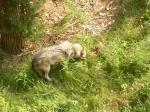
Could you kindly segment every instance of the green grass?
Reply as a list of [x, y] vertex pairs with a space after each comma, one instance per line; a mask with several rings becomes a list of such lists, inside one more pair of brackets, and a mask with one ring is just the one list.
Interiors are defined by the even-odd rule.
[[[81, 43], [85, 46], [87, 54], [86, 60], [74, 62], [66, 61], [62, 62], [62, 66], [54, 67], [50, 73], [56, 80], [52, 83], [48, 83], [36, 76], [33, 72], [31, 68], [31, 56], [26, 57], [18, 61], [14, 60], [8, 65], [3, 66], [0, 72], [0, 111], [5, 112], [112, 112], [150, 112], [150, 43], [150, 38], [149, 25], [150, 19], [148, 19], [150, 16], [148, 12], [148, 6], [146, 7], [146, 2], [139, 0], [125, 0], [122, 2], [120, 2], [120, 6], [116, 22], [111, 29], [102, 32], [101, 36], [95, 37], [91, 35], [87, 35], [77, 36], [73, 41]], [[66, 20], [62, 20], [58, 26], [62, 26], [66, 24]], [[8, 60], [8, 58], [1, 54], [2, 59]], [[73, 15], [81, 16], [79, 14], [73, 13]], [[94, 51], [98, 49], [98, 52]]]
[[[66, 61], [62, 64], [63, 67], [54, 68], [53, 72], [51, 73], [53, 77], [55, 77], [56, 80], [52, 83], [49, 84], [42, 80], [34, 76], [32, 70], [30, 69], [31, 65], [30, 61], [30, 57], [29, 57], [21, 62], [12, 64], [14, 68], [8, 69], [9, 68], [5, 69], [2, 70], [1, 83], [2, 88], [0, 89], [5, 92], [3, 94], [2, 92], [1, 100], [4, 102], [2, 107], [15, 112], [16, 111], [20, 111], [16, 109], [18, 109], [26, 111], [31, 111], [35, 112], [40, 111], [44, 112], [53, 111], [63, 112], [86, 111], [98, 111], [98, 109], [102, 108], [103, 98], [103, 97], [107, 97], [107, 93], [108, 91], [106, 87], [106, 83], [104, 84], [102, 83], [106, 80], [104, 80], [103, 75], [101, 75], [101, 64], [95, 56], [91, 56], [89, 51], [87, 49], [88, 55], [86, 61], [73, 62], [73, 63]], [[19, 103], [17, 103], [16, 99], [19, 99]], [[3, 107], [6, 105], [8, 107]], [[83, 41], [79, 39], [80, 41], [85, 42]]]

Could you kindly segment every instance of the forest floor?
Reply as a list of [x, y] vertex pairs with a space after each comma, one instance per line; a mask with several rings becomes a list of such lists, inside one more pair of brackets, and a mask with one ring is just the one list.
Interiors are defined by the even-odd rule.
[[101, 32], [102, 31], [111, 27], [111, 25], [115, 22], [115, 18], [117, 14], [117, 4], [118, 3], [113, 0], [103, 0], [105, 1], [93, 0], [89, 1], [85, 0], [80, 1], [76, 0], [77, 1], [69, 1], [65, 2], [65, 1], [54, 2], [50, 1], [46, 1], [43, 5], [39, 10], [38, 15], [36, 20], [41, 22], [44, 29], [44, 34], [41, 39], [40, 38], [38, 43], [38, 41], [34, 42], [37, 44], [32, 44], [31, 41], [27, 44], [27, 48], [24, 52], [32, 51], [36, 49], [40, 49], [47, 46], [58, 43], [63, 40], [71, 40], [74, 38], [85, 35], [99, 36]]
[[[136, 0], [126, 0], [122, 1], [108, 0], [73, 0], [67, 1], [47, 0], [38, 11], [35, 21], [37, 24], [41, 22], [42, 29], [38, 29], [37, 27], [33, 27], [34, 32], [32, 38], [27, 41], [27, 46], [23, 53], [16, 56], [8, 56], [3, 53], [0, 54], [0, 57], [2, 64], [0, 71], [0, 111], [5, 112], [149, 112], [150, 110], [150, 51], [150, 37], [149, 26], [150, 20], [148, 17], [147, 6], [146, 1]], [[53, 83], [47, 83], [35, 75], [32, 70], [31, 67], [32, 54], [41, 48], [58, 43], [61, 41], [66, 39], [83, 44], [86, 48], [87, 56], [86, 60], [72, 63], [67, 61], [62, 62], [62, 67], [54, 67], [50, 74], [56, 79]]]

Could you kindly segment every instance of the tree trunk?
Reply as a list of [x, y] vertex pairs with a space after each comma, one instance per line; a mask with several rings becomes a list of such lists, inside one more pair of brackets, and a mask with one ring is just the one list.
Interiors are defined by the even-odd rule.
[[22, 15], [21, 8], [18, 2], [17, 2], [12, 5], [11, 2], [3, 0], [1, 3], [1, 16], [2, 14], [1, 22], [0, 22], [2, 27], [0, 28], [2, 28], [1, 37], [1, 46], [4, 51], [10, 54], [17, 54], [21, 53], [21, 52], [24, 47], [23, 35], [22, 32], [18, 31], [20, 30], [18, 27], [22, 21], [20, 20], [22, 19], [21, 16]]
[[17, 54], [21, 53], [23, 48], [24, 48], [24, 42], [22, 38], [20, 33], [18, 32], [15, 32], [11, 33], [5, 33], [7, 34], [2, 33], [1, 36], [1, 46], [4, 51], [10, 54]]

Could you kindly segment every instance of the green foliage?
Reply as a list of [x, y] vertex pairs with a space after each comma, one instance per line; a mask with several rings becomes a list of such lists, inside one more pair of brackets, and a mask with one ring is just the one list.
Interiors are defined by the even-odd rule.
[[31, 70], [31, 66], [28, 66], [27, 65], [23, 66], [23, 70], [22, 68], [18, 73], [19, 74], [15, 77], [16, 85], [17, 89], [22, 90], [27, 90], [35, 86], [36, 83], [33, 71]]
[[[50, 75], [55, 78], [55, 81], [51, 83], [47, 83], [39, 78], [35, 76], [31, 68], [31, 58], [29, 57], [20, 62], [12, 62], [11, 66], [3, 67], [0, 77], [1, 79], [0, 84], [2, 88], [0, 88], [0, 101], [2, 102], [0, 105], [0, 110], [4, 111], [19, 112], [105, 112], [117, 111], [124, 112], [150, 112], [150, 49], [149, 20], [149, 1], [133, 0], [123, 0], [121, 6], [120, 4], [121, 9], [119, 13], [118, 18], [115, 23], [110, 30], [105, 31], [99, 36], [95, 37], [91, 35], [83, 35], [75, 39], [72, 41], [81, 43], [85, 48], [87, 53], [87, 57], [84, 61], [67, 60], [62, 62], [60, 66], [53, 66]], [[75, 12], [77, 6], [73, 6], [72, 2], [69, 2], [66, 7], [67, 7], [68, 13], [77, 18], [78, 22], [81, 22], [85, 16], [82, 18], [79, 12], [80, 12], [77, 7], [77, 12]], [[55, 24], [56, 29], [62, 28], [66, 28], [69, 20], [69, 16], [67, 16], [59, 22]], [[100, 52], [94, 52], [94, 50], [98, 50]], [[123, 99], [125, 100], [114, 100], [117, 99]]]
[[85, 22], [86, 20], [86, 14], [82, 11], [81, 10], [78, 5], [77, 5], [72, 1], [67, 0], [65, 4], [65, 10], [68, 15], [68, 17], [69, 15], [71, 19], [72, 17], [75, 23], [76, 20], [77, 23], [81, 23], [81, 24]]
[[[23, 37], [34, 37], [41, 36], [43, 32], [40, 30], [42, 30], [40, 22], [36, 22], [36, 18], [37, 11], [41, 5], [44, 1], [44, 0], [33, 1], [27, 0], [14, 0], [16, 1], [11, 0], [9, 1], [1, 1], [0, 16], [1, 17], [0, 21], [3, 22], [2, 27], [1, 26], [0, 31], [3, 33], [20, 32], [23, 34]], [[7, 10], [4, 10], [5, 9]], [[35, 33], [32, 33], [33, 32]]]
[[[8, 105], [8, 109], [12, 110], [12, 112], [19, 111], [45, 112], [68, 112], [85, 111], [83, 110], [92, 111], [94, 108], [94, 111], [97, 111], [102, 108], [103, 101], [103, 97], [107, 96], [107, 90], [102, 82], [104, 81], [103, 76], [101, 76], [101, 63], [96, 61], [98, 61], [96, 57], [89, 54], [91, 52], [88, 52], [88, 56], [86, 60], [84, 61], [69, 61], [67, 60], [62, 63], [62, 66], [54, 68], [51, 72], [50, 75], [56, 79], [53, 83], [47, 83], [39, 78], [34, 77], [34, 75], [30, 67], [30, 61], [26, 61], [31, 59], [30, 58], [30, 57], [26, 59], [22, 62], [19, 64], [13, 65], [13, 68], [6, 72], [3, 72], [6, 70], [3, 70], [2, 74], [5, 75], [7, 74], [7, 77], [0, 76], [3, 80], [2, 79], [1, 83], [3, 86], [8, 88], [7, 92], [5, 93], [10, 93], [9, 97], [7, 101]], [[22, 108], [18, 103], [17, 104], [15, 99], [11, 99], [14, 94], [16, 96], [13, 98], [20, 97], [21, 97], [22, 102], [21, 100]], [[87, 45], [90, 43], [85, 43], [83, 44]], [[88, 36], [86, 40], [87, 42], [88, 40]], [[92, 42], [89, 46], [91, 46]], [[82, 38], [81, 40], [78, 41], [82, 41]]]
[[[114, 28], [110, 30], [112, 31], [106, 32], [104, 33], [105, 39], [106, 37], [107, 47], [103, 51], [101, 60], [104, 62], [104, 70], [107, 78], [109, 78], [108, 81], [112, 80], [110, 87], [119, 92], [120, 92], [121, 96], [126, 99], [130, 101], [129, 102], [125, 104], [121, 104], [119, 110], [122, 112], [148, 112], [150, 104], [149, 99], [149, 74], [150, 68], [149, 64], [150, 60], [150, 49], [149, 22], [148, 15], [149, 17], [149, 1], [138, 1], [132, 0], [128, 1], [126, 0], [124, 1], [123, 2], [123, 7], [121, 4], [123, 10], [120, 11], [120, 15], [117, 20], [116, 23], [117, 26], [113, 26]], [[139, 9], [139, 7], [142, 8], [141, 12], [137, 12], [137, 9]], [[112, 38], [109, 38], [111, 34]]]
[[[147, 38], [139, 42], [134, 43], [130, 44], [123, 40], [122, 42], [122, 39], [120, 43], [119, 39], [112, 41], [110, 41], [108, 46], [107, 48], [103, 50], [103, 53], [101, 57], [103, 62], [105, 63], [104, 69], [108, 75], [114, 78], [119, 84], [120, 85], [124, 83], [128, 83], [133, 81], [135, 77], [136, 78], [139, 77], [142, 75], [143, 75], [149, 71], [149, 60], [150, 56], [149, 49], [150, 45], [149, 41], [149, 37], [147, 37]], [[130, 36], [129, 38], [131, 38]], [[126, 39], [125, 37], [124, 39]], [[132, 34], [133, 36], [133, 33]]]
[[[100, 60], [104, 63], [103, 69], [104, 69], [107, 78], [111, 79], [113, 84], [113, 88], [118, 89], [119, 86], [121, 90], [121, 88], [125, 86], [123, 85], [129, 84], [133, 82], [135, 78], [140, 78], [141, 76], [146, 74], [149, 70], [149, 59], [150, 55], [149, 50], [150, 45], [149, 40], [149, 36], [146, 35], [148, 34], [144, 32], [148, 30], [148, 27], [143, 27], [144, 23], [140, 22], [142, 14], [144, 11], [144, 9], [142, 13], [136, 12], [137, 8], [142, 7], [142, 6], [141, 2], [145, 3], [143, 2], [145, 1], [139, 1], [131, 0], [129, 1], [123, 1], [122, 5], [122, 9], [118, 18], [115, 25], [109, 32], [104, 32], [103, 35], [105, 39], [106, 47], [102, 52]], [[134, 13], [131, 16], [130, 13]], [[130, 4], [134, 4], [133, 6]]]
[[0, 111], [3, 112], [7, 112], [9, 108], [8, 107], [8, 103], [4, 100], [6, 99], [1, 96], [0, 97], [0, 103], [1, 101], [0, 107]]
[[0, 61], [2, 61], [5, 57], [6, 54], [2, 52], [0, 52]]
[[[124, 105], [121, 107], [122, 111], [125, 111], [126, 109], [132, 112], [132, 111], [145, 112], [149, 111], [150, 107], [149, 109], [150, 104], [149, 100], [150, 90], [150, 81], [149, 83], [150, 77], [148, 72], [146, 75], [141, 77], [140, 79], [136, 79], [133, 84], [129, 87], [125, 89], [124, 90], [124, 94], [123, 92], [124, 97], [126, 97], [130, 99], [130, 103], [126, 105]], [[130, 92], [130, 94], [126, 94], [129, 92]]]

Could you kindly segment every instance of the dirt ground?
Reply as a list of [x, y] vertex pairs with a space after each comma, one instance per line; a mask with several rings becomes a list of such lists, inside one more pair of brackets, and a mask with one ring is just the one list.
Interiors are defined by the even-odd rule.
[[[65, 5], [67, 2], [68, 1], [58, 0], [47, 0], [38, 11], [38, 19], [43, 23], [44, 29], [44, 35], [40, 40], [36, 41], [36, 44], [32, 43], [31, 42], [27, 43], [27, 48], [26, 46], [25, 52], [31, 52], [33, 53], [37, 48], [40, 49], [43, 47], [44, 47], [58, 43], [62, 40], [71, 39], [74, 37], [79, 36], [86, 35], [99, 36], [101, 32], [102, 31], [111, 27], [111, 26], [115, 21], [115, 17], [117, 13], [117, 6], [115, 1], [113, 0], [74, 0], [72, 3], [79, 7], [79, 8], [85, 15], [86, 22], [85, 22], [81, 24], [77, 24], [73, 17], [69, 16], [68, 18], [68, 13], [65, 11], [67, 10], [65, 6]], [[55, 25], [64, 20], [67, 16], [68, 21], [67, 26], [64, 28], [56, 28], [55, 30]]]

